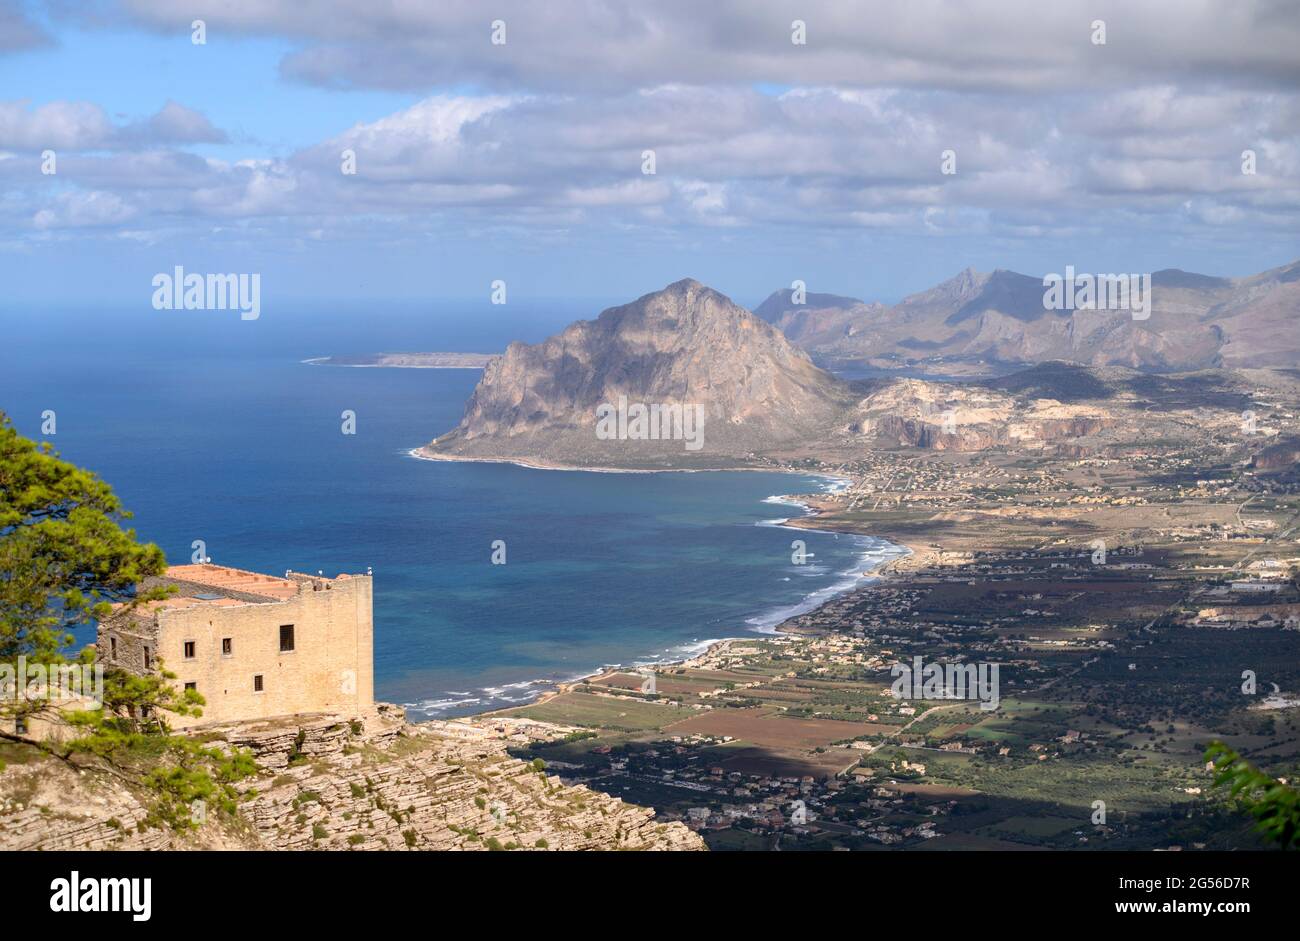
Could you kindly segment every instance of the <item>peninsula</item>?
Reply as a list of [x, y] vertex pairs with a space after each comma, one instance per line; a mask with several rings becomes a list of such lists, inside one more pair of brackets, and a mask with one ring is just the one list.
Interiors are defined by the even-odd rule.
[[319, 357], [304, 360], [305, 364], [359, 367], [414, 368], [431, 369], [483, 369], [497, 354], [442, 352], [392, 352], [382, 353]]

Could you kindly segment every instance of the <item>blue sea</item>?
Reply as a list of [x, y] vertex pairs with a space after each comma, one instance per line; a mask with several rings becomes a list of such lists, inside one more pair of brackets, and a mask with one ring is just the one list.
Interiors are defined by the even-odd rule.
[[[28, 437], [41, 437], [42, 412], [54, 411], [57, 432], [47, 437], [64, 457], [98, 472], [120, 495], [140, 536], [161, 546], [171, 563], [188, 563], [199, 539], [214, 562], [257, 571], [374, 572], [376, 695], [406, 705], [413, 719], [468, 714], [528, 701], [554, 684], [608, 666], [686, 657], [712, 640], [766, 629], [856, 583], [861, 573], [898, 554], [897, 548], [871, 538], [791, 531], [776, 524], [803, 511], [775, 498], [837, 486], [826, 478], [751, 472], [630, 474], [545, 471], [505, 464], [433, 462], [413, 458], [408, 452], [456, 425], [479, 371], [331, 367], [301, 362], [311, 357], [400, 350], [499, 352], [512, 339], [533, 342], [607, 305], [589, 300], [510, 309], [465, 303], [418, 307], [266, 308], [257, 322], [227, 312], [9, 310], [0, 315], [0, 407]], [[799, 537], [813, 556], [805, 565], [792, 565], [791, 541]], [[491, 564], [495, 540], [505, 541], [506, 565]], [[345, 409], [356, 415], [356, 435], [341, 433]]]

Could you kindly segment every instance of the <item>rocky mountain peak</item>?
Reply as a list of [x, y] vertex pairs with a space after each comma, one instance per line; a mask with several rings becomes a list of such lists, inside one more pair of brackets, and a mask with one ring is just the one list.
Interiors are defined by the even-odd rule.
[[805, 439], [810, 428], [829, 427], [851, 395], [846, 385], [817, 367], [775, 328], [701, 282], [686, 278], [628, 304], [604, 310], [595, 321], [579, 321], [539, 344], [510, 344], [504, 355], [487, 366], [458, 427], [429, 444], [427, 456], [512, 459], [581, 466], [642, 466], [660, 459], [683, 459], [684, 441], [681, 436], [637, 437], [637, 425], [621, 421], [617, 439], [602, 436], [599, 419], [604, 409], [654, 408], [657, 415], [669, 410], [697, 415], [704, 430], [692, 453], [701, 460], [743, 455]]

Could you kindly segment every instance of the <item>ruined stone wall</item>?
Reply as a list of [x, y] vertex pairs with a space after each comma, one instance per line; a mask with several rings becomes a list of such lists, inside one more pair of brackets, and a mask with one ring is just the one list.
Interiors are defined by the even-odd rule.
[[[331, 580], [302, 580], [296, 597], [282, 602], [227, 606], [201, 605], [157, 612], [157, 654], [175, 675], [178, 687], [193, 682], [206, 701], [202, 718], [176, 718], [172, 723], [179, 728], [208, 723], [259, 719], [301, 713], [361, 714], [373, 705], [373, 635], [371, 578], [362, 576]], [[280, 625], [294, 624], [294, 651], [280, 651]], [[185, 642], [194, 641], [194, 658], [184, 657]], [[232, 653], [222, 654], [222, 639], [231, 639]], [[255, 691], [254, 676], [262, 676], [262, 692]], [[119, 638], [119, 658], [124, 651]]]
[[139, 673], [144, 672], [146, 660], [145, 651], [149, 651], [150, 659], [156, 659], [158, 647], [157, 627], [151, 615], [146, 616], [136, 612], [124, 612], [100, 623], [97, 629], [96, 652], [97, 659], [107, 667], [116, 667]]

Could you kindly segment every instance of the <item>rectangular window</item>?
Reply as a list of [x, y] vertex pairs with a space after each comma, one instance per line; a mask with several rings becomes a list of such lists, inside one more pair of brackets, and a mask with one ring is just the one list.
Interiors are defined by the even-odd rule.
[[147, 646], [143, 648], [143, 665], [146, 670], [152, 669], [152, 658], [150, 649]]
[[281, 652], [291, 652], [295, 649], [294, 642], [294, 625], [280, 625], [280, 641], [279, 648]]
[[222, 638], [222, 656], [231, 656], [233, 652], [233, 642], [232, 638]]
[[187, 690], [197, 690], [197, 682], [186, 682], [183, 687]]
[[263, 692], [263, 675], [255, 675], [253, 679], [253, 684], [254, 692], [257, 693]]
[[184, 659], [194, 659], [196, 651], [196, 642], [192, 641], [185, 641], [183, 644], [183, 655]]
[[110, 660], [116, 661], [117, 657], [117, 638], [114, 636], [110, 636]]

